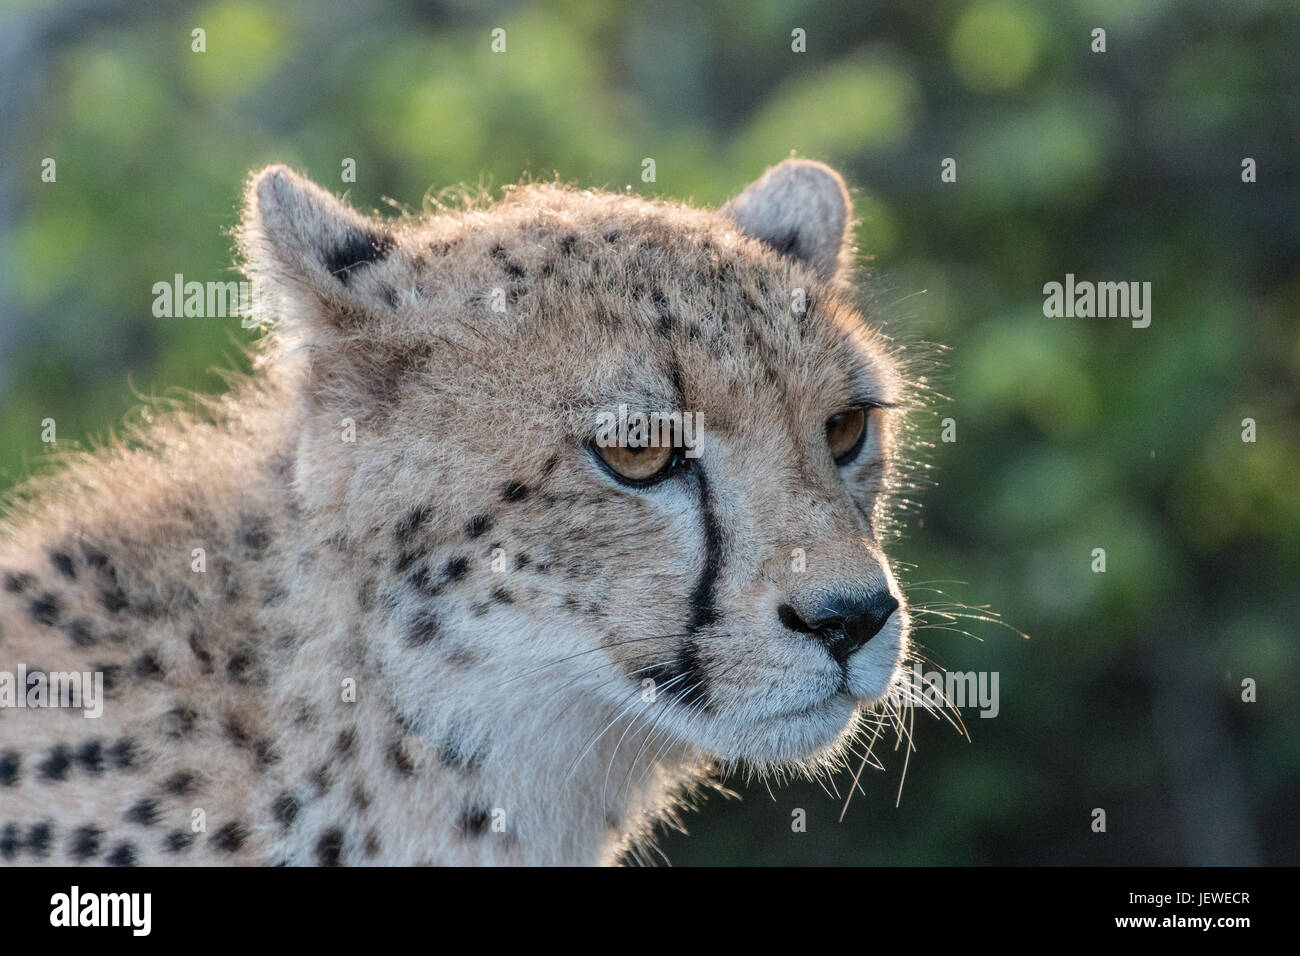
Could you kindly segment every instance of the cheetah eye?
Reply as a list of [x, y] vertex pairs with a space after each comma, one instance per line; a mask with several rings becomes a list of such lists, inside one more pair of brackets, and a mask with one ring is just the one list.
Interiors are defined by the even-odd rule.
[[843, 466], [853, 461], [859, 453], [864, 443], [868, 428], [868, 409], [860, 406], [841, 411], [830, 417], [826, 423], [827, 442], [837, 466]]
[[593, 440], [590, 444], [591, 450], [603, 466], [620, 481], [636, 486], [647, 486], [661, 481], [674, 471], [682, 462], [678, 449], [673, 447], [638, 447], [618, 445], [599, 445]]

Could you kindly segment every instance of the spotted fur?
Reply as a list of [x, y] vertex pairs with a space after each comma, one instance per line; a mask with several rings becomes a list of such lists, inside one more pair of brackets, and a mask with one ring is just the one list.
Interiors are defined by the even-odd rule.
[[[890, 344], [851, 305], [850, 198], [838, 174], [816, 163], [786, 161], [720, 211], [544, 184], [515, 187], [500, 202], [389, 222], [364, 216], [281, 166], [252, 177], [238, 238], [249, 276], [273, 293], [275, 319], [250, 378], [194, 415], [176, 415], [19, 490], [0, 540], [0, 669], [96, 670], [109, 686], [104, 716], [90, 720], [73, 711], [0, 710], [0, 862], [68, 864], [571, 864], [615, 861], [720, 767], [740, 761], [759, 768], [834, 760], [866, 706], [888, 689], [907, 641], [902, 609], [860, 650], [841, 660], [777, 615], [811, 614], [837, 594], [873, 589], [899, 595], [874, 526], [887, 518], [894, 445], [907, 388]], [[701, 456], [652, 489], [623, 486], [597, 464], [588, 445], [597, 413], [620, 405], [703, 415]], [[838, 469], [826, 449], [826, 417], [859, 402], [877, 407], [861, 460]]]

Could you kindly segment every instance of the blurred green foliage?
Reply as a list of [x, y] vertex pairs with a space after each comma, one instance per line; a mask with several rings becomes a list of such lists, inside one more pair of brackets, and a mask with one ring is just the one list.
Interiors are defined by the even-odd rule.
[[[966, 711], [972, 742], [922, 713], [900, 807], [894, 806], [904, 752], [878, 745], [888, 772], [868, 771], [843, 824], [837, 821], [847, 787], [744, 785], [741, 803], [715, 797], [662, 845], [673, 863], [1300, 862], [1300, 735], [1296, 734], [1300, 471], [1300, 150], [1300, 18], [1291, 0], [1122, 3], [1118, 0], [841, 3], [729, 0], [646, 5], [370, 2], [337, 5], [224, 0], [162, 9], [126, 2], [48, 40], [33, 27], [61, 4], [9, 6], [0, 30], [43, 46], [40, 69], [22, 77], [28, 109], [5, 120], [14, 214], [3, 225], [5, 354], [0, 359], [0, 488], [23, 478], [45, 453], [39, 422], [55, 417], [61, 441], [102, 437], [142, 395], [223, 387], [213, 367], [241, 367], [248, 333], [229, 320], [153, 318], [151, 286], [178, 273], [200, 281], [230, 279], [230, 237], [243, 174], [260, 163], [287, 161], [366, 208], [394, 199], [413, 209], [456, 182], [507, 184], [525, 174], [718, 204], [791, 151], [835, 164], [854, 185], [872, 314], [915, 353], [938, 398], [915, 432], [932, 480], [906, 538], [893, 549], [907, 579], [997, 611], [1032, 640], [979, 620], [918, 633], [928, 655], [951, 669], [1000, 672], [1001, 714], [991, 721]], [[1041, 286], [1065, 276], [1153, 283], [1153, 324], [1139, 331], [1122, 319], [1045, 319]], [[57, 184], [39, 181], [42, 158], [57, 158]], [[1258, 680], [1258, 703], [1240, 702], [1242, 678]], [[507, 53], [490, 52], [491, 28], [506, 28]], [[356, 185], [339, 181], [343, 157], [357, 160]], [[641, 183], [641, 158], [655, 158], [658, 182]], [[1242, 183], [1242, 157], [1257, 160], [1258, 183]], [[807, 809], [808, 833], [791, 832], [792, 809]], [[957, 159], [957, 183], [940, 182], [943, 158]], [[1095, 807], [1107, 809], [1108, 833], [1089, 830]], [[192, 28], [206, 29], [207, 52], [190, 52]], [[957, 442], [939, 441], [943, 417], [956, 420]], [[791, 52], [792, 29], [807, 31], [807, 53]], [[1107, 52], [1091, 52], [1093, 28], [1106, 28]], [[1257, 421], [1258, 441], [1242, 443], [1242, 419]], [[1106, 573], [1090, 570], [1096, 547], [1107, 549]], [[913, 601], [943, 600], [917, 587]]]

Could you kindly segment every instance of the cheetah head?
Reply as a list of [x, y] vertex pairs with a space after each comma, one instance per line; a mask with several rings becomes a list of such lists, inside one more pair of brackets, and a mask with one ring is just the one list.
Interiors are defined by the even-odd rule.
[[499, 202], [388, 220], [364, 216], [280, 166], [252, 178], [241, 238], [249, 272], [277, 298], [276, 357], [296, 370], [302, 409], [296, 475], [307, 523], [325, 550], [339, 542], [372, 584], [367, 649], [391, 681], [397, 704], [424, 733], [445, 733], [449, 700], [466, 721], [495, 695], [573, 700], [704, 754], [763, 766], [835, 755], [863, 711], [890, 693], [907, 648], [909, 617], [877, 532], [889, 519], [895, 445], [908, 392], [892, 345], [851, 306], [847, 273], [851, 202], [840, 176], [822, 164], [792, 160], [779, 164], [719, 211], [547, 184], [512, 187]]

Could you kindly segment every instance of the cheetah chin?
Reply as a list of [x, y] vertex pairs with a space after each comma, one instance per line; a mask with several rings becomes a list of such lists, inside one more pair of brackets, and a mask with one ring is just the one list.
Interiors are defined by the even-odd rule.
[[[362, 214], [284, 166], [251, 176], [236, 239], [265, 324], [253, 368], [227, 395], [157, 412], [125, 442], [77, 457], [13, 495], [0, 536], [0, 673], [40, 674], [37, 704], [0, 711], [0, 861], [61, 864], [576, 864], [613, 862], [644, 847], [657, 823], [729, 765], [826, 767], [890, 697], [909, 649], [906, 601], [883, 550], [901, 509], [903, 418], [917, 397], [899, 348], [855, 308], [850, 197], [840, 176], [820, 163], [787, 159], [718, 210], [537, 182], [397, 220]], [[103, 678], [102, 717], [58, 706], [72, 672]]]

